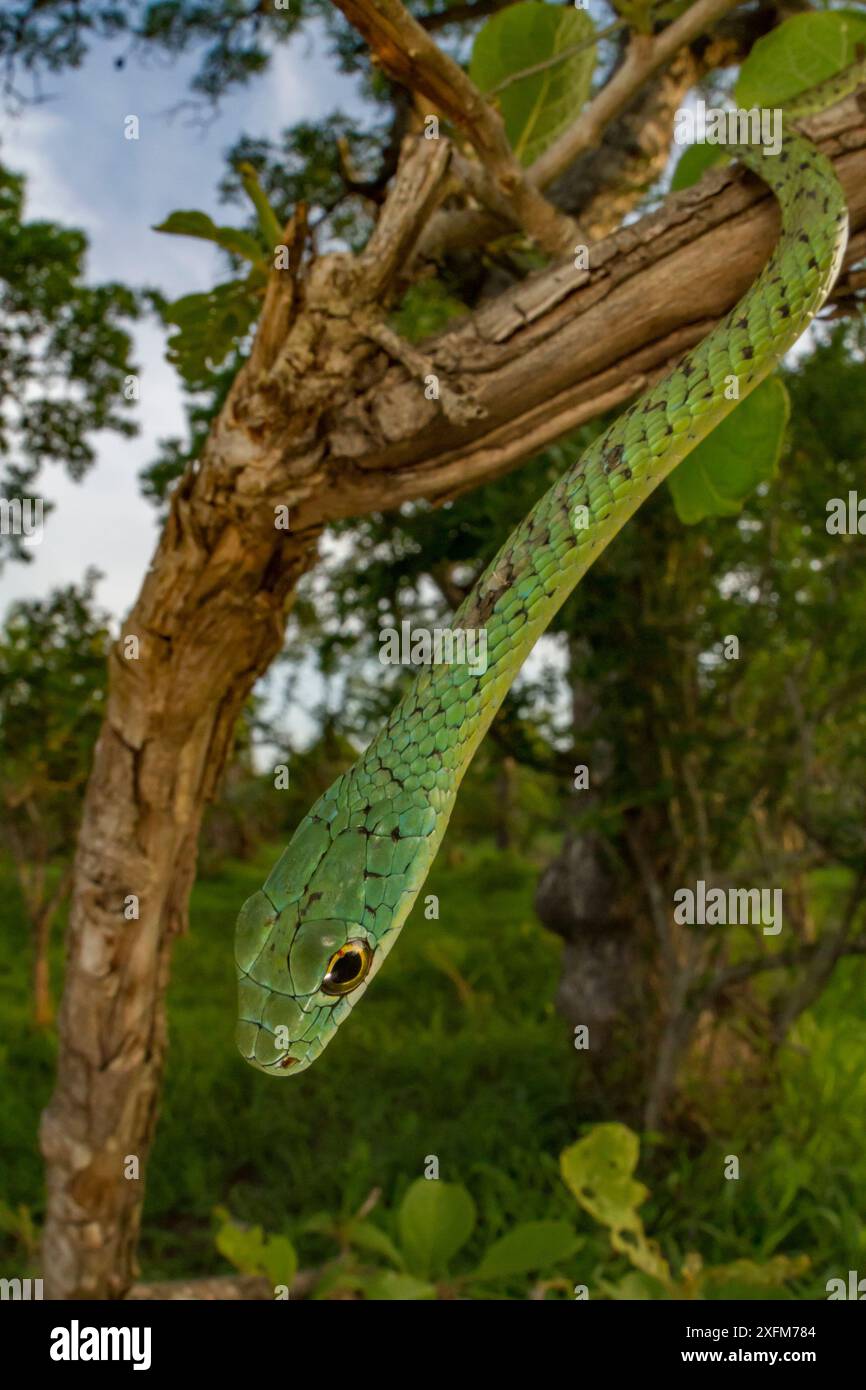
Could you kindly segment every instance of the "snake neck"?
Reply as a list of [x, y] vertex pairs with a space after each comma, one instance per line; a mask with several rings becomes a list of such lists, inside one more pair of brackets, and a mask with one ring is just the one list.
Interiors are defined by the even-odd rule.
[[754, 146], [732, 150], [773, 189], [782, 209], [782, 232], [777, 247], [752, 287], [720, 324], [665, 378], [621, 415], [536, 504], [500, 550], [454, 618], [453, 629], [484, 630], [487, 658], [483, 671], [464, 662], [423, 669], [382, 730], [348, 776], [350, 799], [368, 802], [371, 795], [402, 796], [407, 805], [430, 808], [445, 824], [461, 779], [530, 650], [592, 562], [648, 496], [716, 425], [777, 366], [820, 309], [838, 273], [847, 237], [847, 210], [841, 188], [830, 163], [807, 140], [787, 132], [775, 157]]

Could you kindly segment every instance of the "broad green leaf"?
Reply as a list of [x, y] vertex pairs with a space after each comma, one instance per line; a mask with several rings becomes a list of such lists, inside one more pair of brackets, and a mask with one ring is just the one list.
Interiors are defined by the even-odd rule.
[[410, 1271], [424, 1279], [444, 1272], [448, 1263], [471, 1235], [476, 1219], [475, 1203], [462, 1185], [421, 1178], [413, 1183], [404, 1196], [398, 1215], [400, 1240]]
[[265, 251], [255, 237], [241, 229], [216, 225], [208, 215], [199, 211], [175, 211], [167, 217], [163, 223], [156, 226], [152, 230], [162, 233], [188, 236], [213, 242], [229, 252], [258, 265], [265, 261]]
[[436, 1299], [436, 1287], [427, 1281], [415, 1278], [410, 1275], [387, 1269], [361, 1285], [368, 1300], [413, 1301]]
[[786, 388], [778, 377], [770, 377], [741, 402], [684, 460], [672, 473], [668, 481], [679, 520], [686, 524], [694, 524], [708, 517], [737, 515], [745, 500], [761, 482], [769, 480], [775, 473], [782, 446], [789, 413], [789, 400]]
[[279, 1235], [265, 1236], [260, 1226], [244, 1227], [230, 1220], [222, 1225], [216, 1235], [216, 1244], [219, 1251], [242, 1273], [263, 1275], [274, 1285], [284, 1284], [290, 1286], [297, 1271], [297, 1257], [293, 1246], [287, 1237]]
[[167, 355], [190, 386], [200, 383], [224, 361], [234, 346], [246, 336], [260, 311], [265, 280], [264, 272], [253, 270], [246, 280], [227, 282], [201, 294], [188, 295], [163, 309], [162, 316], [167, 323], [176, 325], [180, 331], [169, 338]]
[[473, 1275], [478, 1280], [505, 1278], [538, 1270], [546, 1270], [573, 1253], [580, 1243], [573, 1230], [566, 1222], [553, 1220], [539, 1220], [521, 1223], [496, 1242], [486, 1251]]
[[855, 61], [857, 44], [866, 42], [866, 14], [851, 10], [792, 16], [756, 42], [742, 65], [734, 93], [735, 100], [741, 108], [782, 106], [793, 97], [835, 74]]
[[677, 192], [696, 184], [710, 167], [723, 162], [730, 157], [724, 146], [706, 144], [693, 144], [684, 149], [674, 171], [671, 184], [671, 192]]
[[349, 1242], [359, 1249], [382, 1256], [400, 1269], [403, 1265], [402, 1255], [388, 1235], [372, 1222], [360, 1221], [352, 1223], [348, 1233]]
[[[578, 114], [589, 95], [596, 54], [593, 22], [584, 10], [527, 0], [510, 6], [488, 20], [476, 36], [469, 71], [475, 84], [499, 103], [509, 142], [523, 165], [532, 164]], [[507, 81], [522, 72], [561, 54], [568, 55], [542, 71]]]
[[627, 1256], [635, 1268], [659, 1280], [668, 1288], [671, 1283], [670, 1270], [656, 1243], [647, 1238], [637, 1209], [648, 1196], [648, 1189], [633, 1178], [639, 1155], [639, 1139], [627, 1126], [617, 1123], [597, 1124], [590, 1133], [561, 1154], [560, 1163], [563, 1179], [582, 1207], [597, 1221], [608, 1228], [613, 1249]]

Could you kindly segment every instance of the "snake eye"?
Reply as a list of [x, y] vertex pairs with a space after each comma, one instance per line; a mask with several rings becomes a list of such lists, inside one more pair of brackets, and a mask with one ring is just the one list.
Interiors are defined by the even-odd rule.
[[350, 941], [338, 950], [331, 958], [321, 986], [322, 991], [330, 995], [345, 995], [354, 990], [365, 978], [371, 965], [373, 953], [364, 941]]

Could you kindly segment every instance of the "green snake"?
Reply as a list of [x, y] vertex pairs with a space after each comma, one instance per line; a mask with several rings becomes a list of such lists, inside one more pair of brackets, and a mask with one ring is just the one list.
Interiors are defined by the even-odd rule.
[[[651, 492], [735, 406], [729, 379], [736, 376], [741, 400], [772, 371], [818, 313], [836, 278], [847, 242], [848, 218], [844, 194], [830, 162], [803, 136], [788, 128], [775, 156], [754, 145], [730, 150], [770, 186], [782, 209], [782, 232], [776, 248], [754, 284], [733, 310], [666, 378], [634, 402], [532, 508], [495, 557], [455, 616], [454, 628], [487, 630], [487, 663], [426, 666], [354, 767], [337, 778], [303, 819], [260, 891], [246, 901], [236, 923], [235, 954], [239, 983], [238, 1047], [248, 1062], [273, 1076], [296, 1075], [316, 1059], [363, 994], [393, 946], [438, 852], [463, 775], [525, 659], [584, 573]], [[830, 105], [866, 80], [866, 61], [861, 61], [797, 101], [797, 117]]]

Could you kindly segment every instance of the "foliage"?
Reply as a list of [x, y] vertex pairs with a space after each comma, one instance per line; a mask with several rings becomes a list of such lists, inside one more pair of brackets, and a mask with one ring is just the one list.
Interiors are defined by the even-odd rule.
[[683, 1257], [679, 1278], [675, 1277], [657, 1242], [647, 1237], [639, 1210], [649, 1194], [646, 1187], [632, 1178], [639, 1158], [639, 1138], [624, 1125], [614, 1123], [598, 1125], [559, 1157], [563, 1179], [579, 1203], [595, 1220], [609, 1229], [612, 1250], [627, 1257], [635, 1272], [612, 1284], [606, 1281], [603, 1286], [610, 1297], [622, 1299], [658, 1298], [689, 1299], [712, 1297], [736, 1298], [749, 1297], [755, 1289], [774, 1289], [802, 1276], [809, 1268], [808, 1256], [776, 1256], [763, 1262], [744, 1259], [706, 1268], [700, 1255], [693, 1251]]
[[259, 313], [267, 285], [268, 274], [281, 243], [280, 223], [251, 165], [240, 166], [243, 187], [255, 210], [256, 222], [253, 232], [229, 226], [217, 226], [207, 214], [195, 210], [175, 211], [152, 230], [168, 234], [188, 236], [214, 243], [235, 260], [249, 262], [250, 268], [245, 275], [216, 286], [206, 292], [186, 295], [170, 304], [160, 304], [163, 320], [179, 330], [169, 338], [167, 354], [191, 391], [204, 392], [213, 381], [213, 373], [223, 367], [232, 352], [242, 346]]
[[[93, 746], [104, 710], [108, 637], [105, 616], [96, 609], [93, 601], [97, 572], [89, 570], [82, 585], [55, 590], [47, 599], [12, 604], [0, 639], [0, 845], [14, 861], [26, 914], [34, 933], [37, 969], [45, 974], [44, 952], [50, 923], [67, 889], [70, 846], [74, 843], [82, 793], [89, 771]], [[47, 1023], [50, 1011], [46, 980], [37, 981], [36, 1011], [39, 1022]]]
[[105, 616], [94, 607], [94, 590], [99, 574], [89, 569], [81, 586], [71, 585], [53, 592], [46, 600], [20, 601], [10, 607], [0, 641], [0, 785], [6, 813], [14, 818], [18, 809], [31, 803], [22, 821], [32, 821], [38, 807], [55, 827], [52, 839], [58, 847], [67, 847], [77, 811], [77, 801], [103, 711], [108, 634]]
[[[261, 72], [267, 63], [269, 44], [287, 40], [301, 21], [300, 5], [248, 5], [242, 0], [226, 0], [217, 7], [179, 0], [96, 0], [84, 6], [61, 0], [42, 0], [35, 5], [26, 0], [9, 0], [0, 19], [0, 59], [4, 63], [7, 89], [12, 89], [18, 68], [38, 79], [45, 72], [53, 73], [80, 66], [92, 45], [100, 40], [123, 41], [124, 46], [114, 61], [121, 68], [131, 47], [147, 46], [173, 54], [196, 45], [204, 48], [203, 57], [192, 83], [193, 91], [210, 100]], [[323, 6], [304, 0], [307, 14]]]
[[[589, 96], [596, 55], [593, 22], [586, 11], [524, 0], [491, 17], [476, 36], [469, 68], [470, 76], [482, 92], [495, 94], [511, 145], [523, 164], [531, 165], [575, 117]], [[531, 73], [526, 71], [549, 63], [554, 57], [562, 60]]]
[[[757, 40], [741, 64], [733, 95], [738, 106], [743, 109], [784, 107], [789, 104], [796, 115], [796, 97], [855, 62], [858, 48], [866, 39], [866, 15], [845, 8], [826, 12], [794, 15]], [[675, 192], [692, 186], [711, 167], [728, 159], [728, 153], [723, 145], [695, 144], [685, 150], [679, 159], [672, 178], [671, 191]]]
[[[777, 1291], [809, 1270], [809, 1257], [776, 1255], [761, 1261], [741, 1259], [706, 1267], [697, 1251], [685, 1255], [677, 1278], [656, 1241], [647, 1238], [639, 1211], [649, 1191], [632, 1177], [639, 1158], [639, 1137], [621, 1124], [599, 1124], [560, 1155], [561, 1177], [578, 1203], [609, 1235], [614, 1257], [625, 1256], [633, 1269], [614, 1281], [606, 1272], [596, 1281], [573, 1259], [586, 1245], [566, 1219], [519, 1222], [487, 1248], [472, 1271], [453, 1273], [452, 1262], [472, 1235], [477, 1219], [475, 1203], [463, 1184], [422, 1177], [408, 1187], [395, 1213], [386, 1213], [384, 1224], [368, 1219], [379, 1198], [376, 1192], [348, 1220], [319, 1212], [302, 1223], [300, 1234], [316, 1233], [334, 1241], [339, 1251], [313, 1275], [313, 1298], [359, 1296], [368, 1299], [413, 1301], [437, 1298], [509, 1296], [528, 1275], [546, 1275], [530, 1295], [543, 1298], [548, 1290], [570, 1291], [576, 1277], [593, 1281], [583, 1285], [585, 1296], [618, 1299], [692, 1299], [753, 1297], [762, 1291]], [[263, 1274], [278, 1290], [289, 1289], [298, 1264], [295, 1246], [285, 1235], [264, 1236], [260, 1227], [249, 1228], [233, 1221], [224, 1209], [218, 1209], [217, 1249], [241, 1272]], [[570, 1278], [557, 1273], [568, 1259]]]
[[[519, 1223], [486, 1249], [475, 1269], [455, 1273], [452, 1263], [471, 1237], [478, 1221], [475, 1203], [463, 1184], [420, 1178], [409, 1186], [395, 1212], [386, 1213], [384, 1225], [367, 1219], [377, 1199], [375, 1195], [347, 1220], [322, 1211], [302, 1222], [302, 1234], [313, 1233], [337, 1244], [339, 1254], [324, 1263], [313, 1286], [313, 1297], [320, 1299], [360, 1295], [371, 1300], [419, 1300], [489, 1295], [491, 1290], [512, 1285], [532, 1272], [551, 1271], [580, 1246], [568, 1222], [547, 1220]], [[222, 1222], [216, 1237], [218, 1249], [242, 1272], [265, 1274], [276, 1286], [290, 1286], [298, 1262], [294, 1247], [286, 1236], [263, 1237], [260, 1228], [243, 1228], [222, 1210], [217, 1213]], [[279, 1261], [271, 1252], [275, 1246], [281, 1252]]]
[[[95, 459], [92, 438], [98, 430], [111, 430], [128, 437], [136, 431], [127, 414], [132, 402], [123, 389], [135, 369], [130, 360], [130, 340], [123, 323], [139, 314], [135, 294], [120, 284], [89, 285], [84, 282], [86, 240], [83, 233], [42, 220], [24, 221], [24, 179], [0, 165], [0, 463], [0, 496], [32, 496], [43, 463], [62, 463], [74, 479], [81, 479]], [[5, 526], [0, 544], [15, 559], [31, 560], [33, 554], [16, 534], [7, 535]]]
[[742, 65], [734, 94], [738, 105], [745, 108], [783, 106], [802, 92], [830, 77], [855, 61], [858, 45], [866, 41], [866, 15], [853, 9], [844, 9], [830, 12], [794, 15], [755, 43]]
[[267, 1277], [271, 1283], [277, 1286], [290, 1286], [297, 1270], [297, 1257], [291, 1243], [286, 1237], [278, 1235], [265, 1236], [260, 1226], [244, 1227], [232, 1221], [227, 1211], [217, 1207], [216, 1215], [221, 1221], [215, 1240], [218, 1251], [244, 1274], [257, 1274]]
[[735, 516], [741, 511], [743, 503], [762, 483], [769, 482], [775, 474], [782, 449], [789, 415], [788, 395], [783, 382], [776, 376], [766, 380], [739, 404], [683, 461], [670, 476], [669, 487], [679, 519], [690, 525], [712, 516]]
[[[340, 1258], [347, 1244], [336, 1229], [361, 1220], [400, 1246], [395, 1214], [429, 1152], [440, 1153], [444, 1182], [463, 1182], [477, 1207], [477, 1225], [451, 1265], [459, 1276], [477, 1271], [489, 1247], [504, 1247], [514, 1226], [555, 1221], [576, 1229], [581, 1244], [554, 1277], [539, 1276], [549, 1296], [571, 1298], [574, 1283], [588, 1283], [593, 1297], [661, 1295], [643, 1282], [629, 1286], [630, 1260], [612, 1250], [606, 1225], [577, 1212], [553, 1157], [573, 1144], [575, 1126], [591, 1102], [582, 1070], [565, 1065], [565, 1037], [548, 1004], [557, 974], [559, 947], [532, 920], [531, 896], [538, 862], [512, 850], [506, 856], [467, 836], [465, 828], [447, 838], [430, 886], [442, 903], [442, 921], [410, 920], [400, 946], [347, 1036], [330, 1047], [326, 1073], [313, 1069], [293, 1099], [267, 1078], [250, 1077], [233, 1044], [234, 979], [225, 953], [226, 903], [242, 901], [259, 883], [274, 854], [267, 845], [253, 864], [224, 864], [219, 875], [200, 879], [193, 893], [192, 933], [178, 944], [169, 1001], [171, 1048], [158, 1140], [149, 1169], [142, 1252], [143, 1278], [179, 1278], [214, 1273], [213, 1206], [229, 1208], [234, 1224], [284, 1234], [309, 1268]], [[861, 1019], [865, 962], [846, 962], [781, 1059], [779, 1079], [745, 1091], [732, 1076], [729, 1097], [716, 1102], [712, 1127], [694, 1144], [685, 1136], [643, 1142], [639, 1174], [651, 1194], [641, 1206], [647, 1228], [679, 1279], [687, 1253], [699, 1248], [707, 1268], [807, 1253], [812, 1264], [798, 1279], [768, 1290], [707, 1286], [705, 1297], [823, 1297], [826, 1280], [860, 1263], [866, 1243], [866, 1063]], [[9, 866], [0, 862], [1, 1067], [18, 1081], [4, 1092], [0, 1155], [7, 1219], [0, 1213], [0, 1261], [5, 1275], [20, 1275], [42, 1214], [43, 1187], [35, 1134], [53, 1079], [53, 1038], [28, 1031], [19, 901]], [[525, 1297], [535, 1271], [465, 1285], [467, 1292]], [[347, 1260], [399, 1275], [398, 1264], [361, 1244], [364, 1233], [348, 1246]], [[816, 911], [830, 911], [845, 885], [819, 877], [814, 886]], [[434, 941], [470, 988], [467, 996], [429, 955]], [[741, 1181], [722, 1181], [725, 1154], [741, 1154]], [[388, 1193], [388, 1205], [359, 1213], [376, 1187]], [[460, 846], [463, 861], [452, 866], [452, 850]]]

